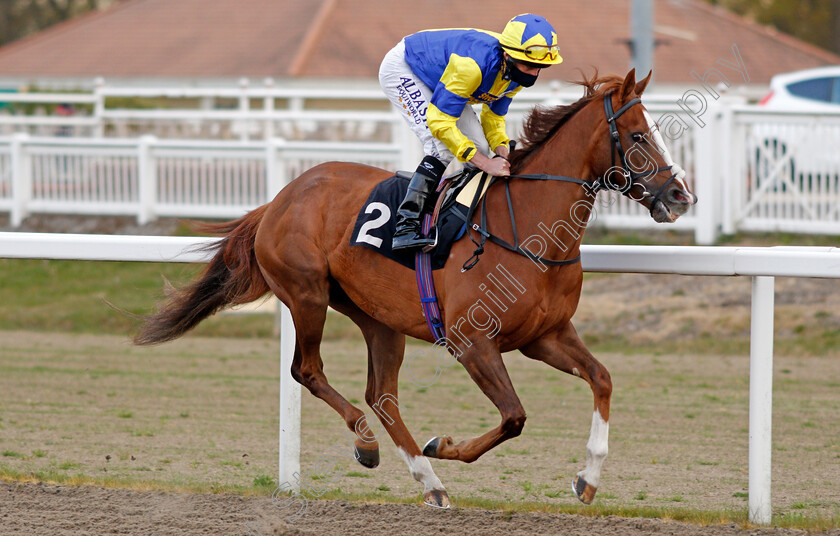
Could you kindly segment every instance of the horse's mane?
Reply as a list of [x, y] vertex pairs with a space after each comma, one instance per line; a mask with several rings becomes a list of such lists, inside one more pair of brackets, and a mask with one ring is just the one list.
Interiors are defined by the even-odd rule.
[[545, 108], [535, 107], [524, 121], [523, 134], [519, 141], [520, 146], [515, 149], [509, 157], [512, 172], [516, 173], [532, 153], [550, 138], [574, 115], [593, 100], [598, 99], [620, 88], [623, 82], [622, 78], [615, 75], [600, 77], [596, 68], [591, 78], [587, 78], [582, 72], [582, 80], [573, 83], [584, 87], [584, 97], [571, 104]]

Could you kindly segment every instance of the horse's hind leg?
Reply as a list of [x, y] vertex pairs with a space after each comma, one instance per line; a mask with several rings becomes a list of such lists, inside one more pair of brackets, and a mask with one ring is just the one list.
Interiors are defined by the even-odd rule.
[[329, 283], [327, 279], [315, 279], [313, 273], [299, 274], [294, 288], [286, 288], [292, 285], [279, 285], [268, 270], [262, 269], [265, 278], [274, 293], [289, 307], [296, 330], [296, 339], [295, 353], [291, 369], [292, 377], [306, 388], [315, 396], [323, 400], [341, 415], [347, 426], [356, 436], [354, 442], [356, 460], [368, 467], [376, 467], [379, 462], [379, 447], [375, 438], [366, 425], [366, 417], [364, 413], [349, 402], [329, 384], [323, 370], [320, 348], [329, 300]]
[[573, 490], [582, 503], [591, 504], [599, 485], [601, 470], [608, 453], [609, 415], [612, 384], [609, 373], [603, 365], [591, 354], [580, 339], [570, 322], [564, 328], [557, 332], [549, 334], [521, 349], [522, 353], [531, 358], [541, 361], [561, 371], [580, 377], [589, 383], [594, 397], [594, 410], [588, 443], [586, 467], [578, 473], [573, 482]]
[[425, 504], [439, 508], [450, 508], [450, 502], [447, 492], [401, 418], [398, 394], [398, 380], [400, 367], [403, 361], [405, 345], [405, 336], [376, 321], [351, 304], [332, 304], [337, 309], [350, 317], [362, 329], [368, 348], [368, 378], [365, 398], [396, 445], [400, 454], [408, 465], [411, 475], [425, 487], [423, 496]]

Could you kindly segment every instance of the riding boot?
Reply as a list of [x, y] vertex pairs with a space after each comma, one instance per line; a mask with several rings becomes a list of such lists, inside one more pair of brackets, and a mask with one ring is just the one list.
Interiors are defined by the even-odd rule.
[[434, 192], [447, 166], [434, 157], [426, 155], [410, 180], [407, 193], [400, 205], [397, 212], [396, 227], [392, 243], [392, 251], [418, 249], [433, 244], [435, 240], [421, 236], [421, 218], [427, 208], [427, 202]]

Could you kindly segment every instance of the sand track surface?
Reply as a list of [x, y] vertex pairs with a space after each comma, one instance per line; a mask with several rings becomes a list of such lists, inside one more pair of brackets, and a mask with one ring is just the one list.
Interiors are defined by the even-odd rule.
[[[80, 536], [106, 534], [141, 534], [151, 536], [195, 534], [312, 535], [405, 535], [458, 534], [463, 536], [558, 534], [570, 536], [613, 535], [738, 536], [745, 535], [788, 536], [808, 534], [801, 530], [774, 528], [741, 528], [734, 524], [705, 526], [652, 519], [610, 517], [591, 517], [563, 514], [529, 513], [509, 513], [472, 508], [456, 508], [445, 512], [414, 504], [371, 504], [341, 501], [309, 501], [306, 515], [288, 524], [268, 497], [242, 497], [234, 495], [174, 494], [158, 492], [142, 492], [86, 486], [76, 487], [34, 483], [3, 483], [0, 490], [0, 535], [19, 536], [29, 535]], [[821, 534], [839, 536], [840, 529]]]

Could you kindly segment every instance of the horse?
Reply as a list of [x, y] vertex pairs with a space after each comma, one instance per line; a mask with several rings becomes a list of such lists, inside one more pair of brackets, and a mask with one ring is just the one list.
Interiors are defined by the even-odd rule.
[[[328, 162], [309, 169], [281, 190], [272, 201], [231, 222], [204, 224], [203, 229], [224, 236], [214, 246], [216, 254], [197, 278], [180, 289], [172, 289], [153, 314], [146, 315], [133, 340], [136, 345], [158, 344], [178, 337], [225, 306], [252, 302], [271, 292], [289, 308], [297, 334], [291, 373], [294, 379], [340, 414], [353, 438], [355, 459], [370, 469], [379, 464], [379, 442], [366, 423], [366, 414], [330, 386], [324, 373], [320, 347], [328, 306], [347, 316], [360, 328], [367, 346], [368, 370], [365, 397], [407, 464], [411, 475], [423, 485], [424, 504], [447, 509], [451, 501], [428, 458], [474, 462], [489, 450], [521, 434], [527, 417], [502, 360], [502, 352], [516, 351], [587, 382], [593, 394], [594, 408], [585, 466], [571, 481], [576, 496], [587, 505], [594, 499], [607, 453], [612, 382], [608, 371], [588, 350], [570, 322], [580, 299], [583, 276], [578, 253], [586, 224], [592, 215], [594, 194], [600, 186], [618, 190], [645, 206], [656, 222], [673, 222], [698, 200], [688, 189], [659, 136], [649, 137], [655, 126], [640, 100], [651, 74], [637, 83], [634, 69], [625, 76], [598, 77], [597, 69], [592, 77], [583, 76], [584, 97], [569, 105], [533, 110], [526, 120], [520, 146], [509, 155], [512, 173], [504, 188], [488, 188], [482, 202], [491, 216], [487, 231], [508, 242], [517, 242], [516, 228], [532, 233], [528, 251], [489, 246], [472, 269], [465, 272], [455, 260], [470, 257], [473, 246], [467, 239], [454, 243], [447, 265], [434, 272], [434, 283], [449, 337], [443, 344], [500, 412], [500, 424], [482, 435], [458, 442], [445, 435], [433, 437], [421, 450], [399, 415], [398, 377], [404, 358], [406, 336], [435, 343], [421, 310], [414, 272], [367, 248], [350, 246], [356, 216], [375, 185], [394, 174], [385, 170], [354, 163]], [[477, 305], [493, 300], [499, 311], [493, 323]], [[509, 279], [493, 293], [487, 283], [500, 283], [499, 266]], [[646, 162], [634, 165], [632, 156], [644, 153]], [[518, 214], [516, 224], [502, 217], [509, 212]]]

